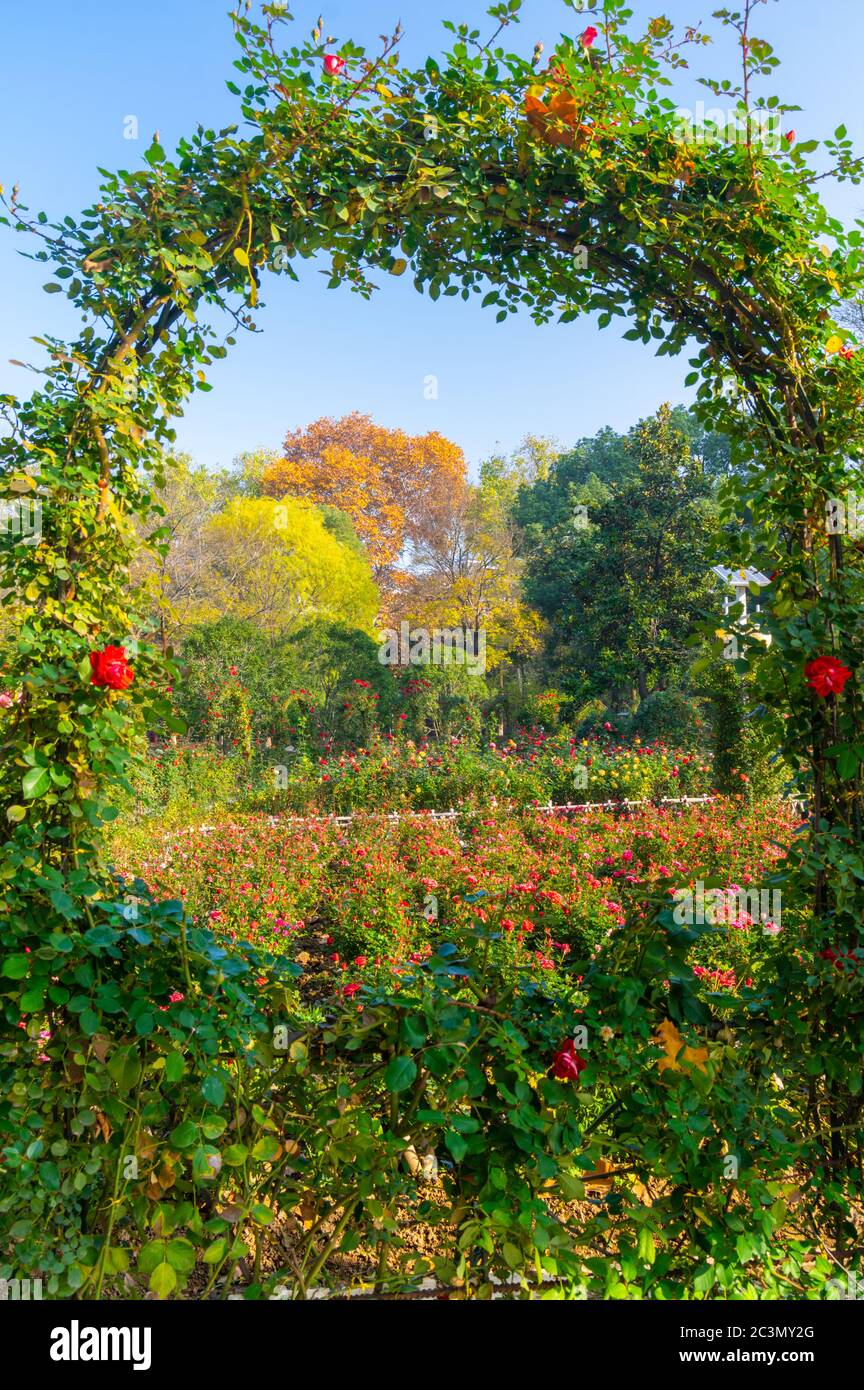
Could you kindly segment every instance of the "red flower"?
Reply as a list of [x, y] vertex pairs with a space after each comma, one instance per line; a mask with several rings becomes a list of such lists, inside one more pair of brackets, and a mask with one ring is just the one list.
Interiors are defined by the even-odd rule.
[[233, 676], [238, 676], [238, 668], [233, 665], [229, 669], [229, 674]]
[[594, 26], [589, 26], [583, 33], [580, 40], [582, 47], [588, 50], [598, 37], [598, 31]]
[[344, 996], [350, 998], [360, 990], [361, 986], [359, 983], [354, 983], [348, 985], [343, 988], [342, 992]]
[[794, 142], [796, 138], [796, 133], [793, 129], [785, 133], [784, 139], [790, 144]]
[[853, 673], [838, 658], [831, 656], [820, 656], [807, 663], [805, 670], [807, 684], [819, 695], [824, 698], [831, 694], [840, 694]]
[[860, 966], [860, 959], [856, 955], [854, 949], [843, 950], [841, 947], [839, 951], [832, 947], [827, 947], [818, 953], [820, 958], [833, 962], [835, 969], [843, 973], [857, 973]]
[[345, 59], [333, 54], [325, 54], [323, 60], [323, 65], [325, 73], [330, 76], [337, 76], [341, 73], [345, 66]]
[[839, 349], [839, 355], [846, 360], [851, 360], [855, 353], [855, 349], [849, 345], [845, 345]]
[[554, 1076], [561, 1081], [577, 1080], [581, 1071], [587, 1066], [587, 1061], [576, 1052], [575, 1044], [572, 1039], [568, 1039], [554, 1055], [552, 1068]]
[[126, 648], [110, 645], [99, 651], [93, 651], [89, 654], [92, 673], [91, 684], [115, 690], [124, 690], [133, 683], [134, 673], [126, 659]]

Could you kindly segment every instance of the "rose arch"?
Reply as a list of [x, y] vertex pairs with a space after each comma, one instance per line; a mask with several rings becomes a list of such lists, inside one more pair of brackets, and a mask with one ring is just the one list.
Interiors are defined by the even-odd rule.
[[[124, 1271], [130, 1255], [112, 1233], [128, 1222], [153, 1245], [153, 1204], [173, 1206], [162, 1227], [206, 1254], [214, 1277], [229, 1275], [240, 1255], [230, 1229], [204, 1232], [192, 1198], [178, 1215], [171, 1180], [212, 1181], [236, 1079], [248, 1146], [280, 1181], [243, 1187], [262, 1224], [277, 1191], [299, 1196], [281, 1129], [267, 1128], [274, 1094], [252, 1078], [276, 1019], [291, 1018], [291, 965], [225, 949], [139, 885], [137, 916], [123, 917], [124, 887], [104, 861], [101, 834], [145, 728], [171, 715], [171, 665], [146, 638], [127, 576], [138, 546], [164, 544], [154, 500], [174, 437], [171, 421], [242, 330], [254, 327], [266, 278], [316, 256], [337, 284], [369, 296], [382, 276], [407, 274], [430, 297], [479, 294], [499, 319], [522, 310], [544, 324], [588, 313], [663, 354], [692, 352], [690, 376], [704, 420], [732, 437], [739, 468], [722, 495], [730, 548], [723, 560], [771, 572], [763, 629], [771, 638], [739, 654], [757, 673], [760, 709], [797, 777], [805, 821], [783, 866], [785, 926], [758, 987], [721, 1014], [686, 964], [694, 937], [657, 901], [591, 965], [591, 1020], [611, 1019], [628, 1041], [604, 1064], [609, 1104], [591, 1121], [613, 1157], [662, 1174], [669, 1200], [663, 1219], [707, 1231], [702, 1249], [764, 1255], [788, 1217], [788, 1175], [797, 1163], [816, 1179], [807, 1209], [840, 1254], [851, 1239], [860, 1192], [862, 835], [861, 568], [858, 543], [826, 526], [826, 507], [860, 481], [864, 358], [835, 315], [864, 283], [859, 239], [826, 213], [809, 153], [780, 104], [753, 96], [776, 62], [769, 45], [750, 32], [755, 0], [730, 21], [738, 70], [713, 90], [740, 117], [740, 139], [705, 139], [683, 129], [665, 84], [702, 40], [698, 30], [679, 38], [662, 19], [635, 33], [622, 0], [589, 5], [572, 38], [525, 58], [507, 47], [519, 3], [494, 6], [492, 39], [453, 26], [451, 52], [414, 70], [400, 65], [397, 33], [371, 58], [353, 44], [329, 45], [319, 30], [283, 49], [287, 15], [278, 4], [236, 14], [238, 126], [198, 130], [170, 155], [154, 140], [140, 169], [106, 175], [95, 205], [54, 224], [5, 193], [3, 222], [25, 235], [50, 276], [45, 287], [79, 309], [83, 328], [72, 342], [44, 337], [40, 384], [27, 400], [5, 396], [0, 462], [7, 494], [42, 506], [42, 543], [5, 538], [2, 585], [11, 626], [5, 637], [2, 779], [0, 1141], [15, 1190], [0, 1193], [0, 1230], [12, 1231], [19, 1266], [45, 1270], [61, 1293], [98, 1292]], [[380, 1151], [354, 1189], [331, 1193], [337, 1239], [372, 1218], [362, 1204], [392, 1165], [399, 1107], [384, 1117]], [[526, 1137], [531, 1169], [513, 1202], [527, 1204], [584, 1138], [579, 1115], [543, 1130], [545, 1168]], [[308, 1101], [317, 1047], [335, 1056], [345, 1040], [339, 1023], [313, 1045], [298, 1021], [289, 1052], [266, 1065]], [[694, 1043], [687, 1102], [656, 1074], [656, 1048], [668, 1026]], [[743, 1151], [739, 1195], [730, 1203], [705, 1155], [707, 1139]], [[184, 1254], [142, 1254], [140, 1267], [161, 1295], [182, 1287]], [[189, 999], [186, 1020], [162, 1028], [151, 1001], [179, 978]], [[856, 181], [859, 170], [842, 127], [826, 147], [830, 174]], [[136, 1188], [123, 1163], [148, 1157], [145, 1134], [162, 1144], [160, 1177]], [[485, 1178], [464, 1184], [459, 1220], [479, 1222]], [[376, 1058], [399, 1046], [384, 1009], [373, 1017]], [[611, 1216], [586, 1221], [581, 1246], [596, 1250]], [[647, 1268], [654, 1258], [644, 1218], [630, 1228]], [[322, 1268], [317, 1246], [300, 1285], [312, 1284]], [[446, 972], [427, 985], [434, 1005], [448, 989]], [[783, 128], [774, 144], [762, 138], [767, 114]], [[792, 1069], [802, 1094], [773, 1083]], [[693, 1130], [672, 1133], [682, 1103]], [[411, 1093], [394, 1070], [391, 1098]]]

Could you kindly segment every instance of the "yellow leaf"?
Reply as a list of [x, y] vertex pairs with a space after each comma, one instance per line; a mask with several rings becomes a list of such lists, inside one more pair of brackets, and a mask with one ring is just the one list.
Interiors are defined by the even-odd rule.
[[661, 1074], [667, 1068], [677, 1071], [683, 1070], [681, 1063], [685, 1063], [696, 1068], [704, 1073], [706, 1069], [705, 1064], [709, 1058], [708, 1048], [692, 1048], [686, 1045], [675, 1024], [670, 1020], [664, 1020], [658, 1027], [655, 1041], [664, 1048], [666, 1056], [658, 1059], [658, 1069]]

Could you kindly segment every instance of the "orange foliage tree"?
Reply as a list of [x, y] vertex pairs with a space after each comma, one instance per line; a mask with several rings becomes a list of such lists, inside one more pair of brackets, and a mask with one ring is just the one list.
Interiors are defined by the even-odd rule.
[[369, 554], [376, 580], [387, 589], [397, 580], [396, 565], [401, 555], [428, 542], [440, 529], [466, 485], [466, 465], [462, 449], [435, 431], [417, 437], [376, 424], [369, 415], [353, 412], [338, 420], [323, 417], [302, 430], [290, 432], [284, 442], [284, 457], [274, 461], [261, 477], [262, 492], [273, 497], [296, 496], [339, 507], [350, 517]]

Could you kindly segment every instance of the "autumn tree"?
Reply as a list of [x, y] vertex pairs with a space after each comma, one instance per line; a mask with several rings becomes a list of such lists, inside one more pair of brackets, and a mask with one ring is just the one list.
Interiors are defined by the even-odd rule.
[[321, 512], [312, 503], [289, 497], [280, 502], [269, 498], [235, 498], [206, 525], [204, 539], [208, 554], [207, 581], [193, 615], [200, 622], [226, 615], [250, 620], [272, 634], [296, 631], [316, 618], [336, 622], [372, 634], [380, 599], [365, 556], [333, 534]]
[[395, 581], [399, 557], [434, 538], [449, 510], [452, 497], [465, 487], [466, 467], [462, 449], [435, 431], [419, 437], [376, 424], [368, 415], [353, 412], [339, 420], [321, 418], [304, 429], [288, 433], [284, 443], [284, 458], [273, 461], [261, 474], [261, 491], [270, 497], [294, 496], [336, 506], [349, 515], [368, 550], [376, 580], [388, 587]]
[[141, 580], [150, 596], [163, 652], [188, 625], [204, 600], [212, 559], [207, 542], [207, 524], [226, 503], [231, 493], [231, 481], [225, 472], [215, 473], [194, 465], [190, 457], [184, 454], [174, 459], [156, 496], [160, 515], [154, 519], [157, 528], [150, 531], [153, 547], [141, 549], [136, 555], [134, 577]]
[[550, 455], [548, 441], [529, 438], [511, 459], [495, 456], [482, 464], [479, 486], [468, 486], [452, 499], [448, 512], [440, 517], [439, 529], [417, 546], [415, 573], [402, 598], [408, 615], [429, 627], [459, 627], [486, 632], [487, 663], [493, 669], [510, 660], [521, 674], [522, 664], [540, 650], [542, 625], [539, 615], [525, 603], [522, 591], [523, 564], [519, 554], [519, 532], [512, 518], [516, 491], [521, 484], [544, 474]]

